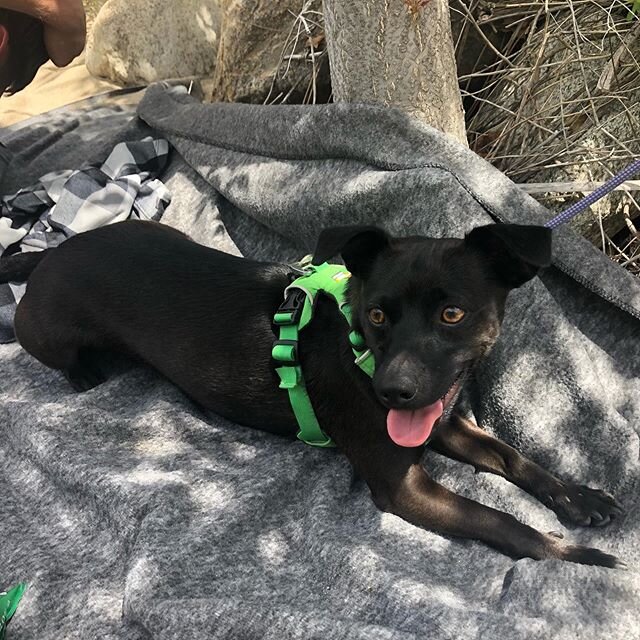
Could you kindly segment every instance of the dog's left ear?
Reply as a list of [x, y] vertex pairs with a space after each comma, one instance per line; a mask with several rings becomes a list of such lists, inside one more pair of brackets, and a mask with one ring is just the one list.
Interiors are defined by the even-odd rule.
[[465, 236], [465, 245], [477, 249], [488, 257], [495, 274], [501, 282], [510, 288], [516, 288], [533, 278], [541, 268], [549, 266], [551, 261], [552, 231], [546, 227], [533, 225], [501, 224], [491, 224], [475, 228]]
[[383, 230], [374, 226], [344, 226], [328, 228], [322, 231], [318, 239], [317, 245], [314, 253], [313, 264], [318, 265], [329, 260], [334, 256], [340, 254], [344, 261], [345, 265], [354, 276], [361, 278], [367, 277], [378, 254], [390, 245], [390, 236]]

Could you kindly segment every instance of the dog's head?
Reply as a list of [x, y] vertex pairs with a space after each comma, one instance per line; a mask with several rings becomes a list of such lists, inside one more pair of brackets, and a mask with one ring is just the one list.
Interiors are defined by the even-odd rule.
[[352, 226], [325, 229], [320, 235], [314, 257], [314, 264], [320, 264], [340, 253], [351, 274], [350, 295], [356, 328], [361, 331], [376, 360], [373, 387], [380, 402], [388, 409], [387, 428], [392, 440], [402, 446], [420, 446], [428, 439], [436, 422], [453, 402], [465, 377], [474, 363], [488, 352], [498, 337], [508, 292], [533, 278], [541, 268], [549, 265], [551, 256], [551, 231], [543, 227], [506, 224], [492, 224], [473, 229], [464, 239], [415, 237], [395, 238], [376, 227]]

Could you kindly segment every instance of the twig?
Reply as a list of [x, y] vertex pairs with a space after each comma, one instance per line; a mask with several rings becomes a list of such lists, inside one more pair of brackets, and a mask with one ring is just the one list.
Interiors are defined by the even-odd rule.
[[[595, 182], [560, 182], [538, 183], [522, 183], [518, 184], [519, 188], [531, 194], [558, 193], [584, 193], [594, 191], [605, 183], [596, 180]], [[616, 187], [613, 191], [640, 191], [640, 180], [629, 180]]]

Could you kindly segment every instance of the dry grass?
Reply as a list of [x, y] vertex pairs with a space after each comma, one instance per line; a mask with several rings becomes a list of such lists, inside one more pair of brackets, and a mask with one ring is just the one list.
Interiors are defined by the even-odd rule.
[[276, 95], [274, 89], [277, 79], [285, 80], [288, 75], [293, 61], [305, 61], [309, 66], [307, 84], [304, 90], [301, 102], [305, 104], [316, 104], [318, 100], [318, 84], [322, 73], [327, 71], [328, 58], [325, 44], [323, 15], [318, 2], [314, 0], [302, 0], [299, 13], [291, 12], [291, 26], [283, 46], [279, 65], [274, 74], [271, 90], [263, 103], [268, 104], [283, 104], [289, 102], [291, 95], [299, 89], [297, 85], [292, 86], [288, 93], [281, 92]]
[[[564, 163], [584, 162], [583, 154], [588, 151], [592, 162], [630, 159], [640, 143], [640, 124], [637, 113], [633, 111], [638, 95], [640, 72], [640, 21], [627, 21], [628, 6], [619, 1], [575, 0], [559, 3], [536, 1], [494, 3], [492, 12], [477, 19], [471, 11], [465, 16], [474, 29], [486, 33], [496, 22], [509, 38], [496, 61], [460, 79], [463, 95], [471, 103], [468, 131], [473, 148], [513, 177], [528, 177], [544, 169], [557, 166], [553, 160], [561, 156]], [[593, 128], [607, 144], [598, 149], [585, 149], [583, 137], [587, 128], [593, 134]], [[612, 131], [610, 115], [622, 113], [626, 124], [617, 134]], [[480, 88], [471, 90], [472, 81], [483, 78]]]
[[627, 227], [626, 232], [618, 234], [614, 239], [603, 233], [603, 250], [611, 259], [615, 261], [635, 275], [640, 277], [640, 234], [632, 218], [626, 217]]
[[[619, 0], [517, 0], [489, 2], [482, 0], [452, 0], [452, 10], [458, 13], [463, 23], [457, 34], [459, 64], [471, 41], [475, 42], [474, 64], [459, 78], [467, 112], [467, 127], [471, 147], [517, 182], [594, 181], [605, 180], [640, 155], [640, 20], [630, 15], [630, 3]], [[636, 230], [640, 225], [638, 191], [617, 195], [610, 201], [618, 204], [616, 225], [596, 220], [594, 238], [604, 251], [634, 273], [640, 272], [640, 239]], [[551, 193], [539, 198], [557, 209], [567, 205], [580, 195]]]

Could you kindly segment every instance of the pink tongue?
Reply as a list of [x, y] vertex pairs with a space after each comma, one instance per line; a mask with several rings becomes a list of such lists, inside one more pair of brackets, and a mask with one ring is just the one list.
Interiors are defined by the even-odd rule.
[[431, 405], [415, 411], [393, 409], [389, 411], [387, 418], [387, 428], [389, 436], [393, 442], [400, 446], [407, 447], [416, 447], [421, 445], [429, 438], [435, 422], [443, 413], [443, 403], [441, 399]]

